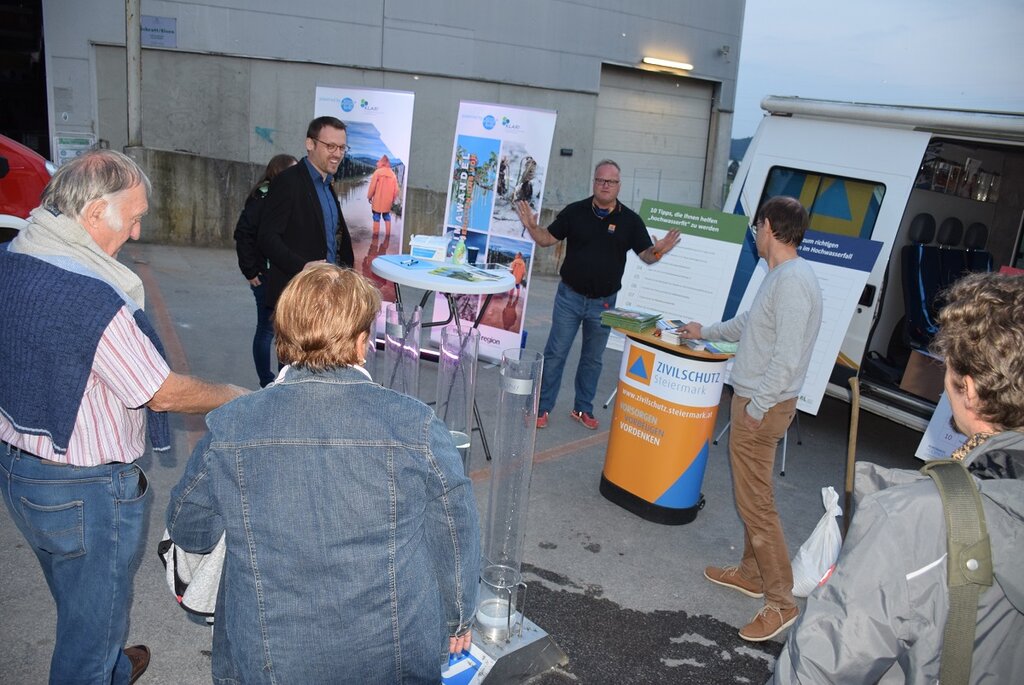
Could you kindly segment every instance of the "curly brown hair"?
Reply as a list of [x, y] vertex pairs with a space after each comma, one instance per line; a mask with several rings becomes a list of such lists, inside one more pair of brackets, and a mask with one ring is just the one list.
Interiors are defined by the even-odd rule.
[[963, 391], [965, 375], [973, 379], [978, 395], [977, 416], [1000, 430], [1024, 430], [1024, 277], [992, 273], [967, 275], [959, 280], [945, 292], [944, 298], [947, 303], [938, 316], [940, 330], [932, 341], [931, 350], [944, 358], [955, 386]]

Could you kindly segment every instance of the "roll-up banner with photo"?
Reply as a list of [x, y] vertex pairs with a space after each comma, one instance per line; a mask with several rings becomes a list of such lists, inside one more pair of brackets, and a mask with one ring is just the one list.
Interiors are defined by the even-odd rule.
[[[460, 105], [450, 169], [444, 228], [446, 238], [454, 243], [464, 240], [467, 263], [478, 265], [497, 264], [509, 269], [515, 278], [515, 286], [508, 292], [494, 295], [481, 321], [480, 356], [500, 360], [502, 350], [521, 347], [523, 339], [523, 322], [529, 291], [535, 245], [513, 209], [517, 200], [528, 201], [536, 214], [540, 212], [556, 118], [554, 111], [463, 101]], [[470, 324], [477, 318], [484, 296], [456, 296], [460, 319]], [[444, 319], [448, 313], [448, 302], [438, 294], [434, 305], [435, 319]], [[436, 341], [439, 331], [432, 329]]]
[[336, 174], [333, 186], [338, 197], [352, 238], [355, 261], [353, 267], [377, 285], [385, 302], [395, 302], [394, 284], [373, 274], [371, 264], [375, 257], [386, 254], [400, 254], [403, 243], [403, 221], [407, 184], [414, 102], [414, 93], [351, 87], [318, 87], [316, 91], [314, 116], [335, 116], [346, 124], [349, 149]]

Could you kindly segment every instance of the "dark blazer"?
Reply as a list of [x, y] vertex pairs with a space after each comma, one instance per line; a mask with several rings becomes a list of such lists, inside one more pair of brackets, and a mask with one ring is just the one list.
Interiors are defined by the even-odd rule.
[[[266, 306], [273, 308], [285, 286], [308, 262], [325, 259], [327, 255], [323, 213], [314, 185], [305, 162], [301, 162], [279, 173], [271, 183], [261, 214], [258, 232], [258, 246], [270, 263], [266, 281]], [[336, 264], [350, 268], [354, 262], [353, 248], [348, 228], [335, 195], [339, 219], [336, 235]]]

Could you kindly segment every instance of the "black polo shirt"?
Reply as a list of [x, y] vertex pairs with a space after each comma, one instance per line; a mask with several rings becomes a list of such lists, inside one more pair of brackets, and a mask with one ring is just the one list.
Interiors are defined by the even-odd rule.
[[620, 202], [605, 218], [599, 217], [594, 210], [592, 197], [567, 205], [547, 229], [557, 240], [566, 240], [566, 256], [560, 271], [561, 278], [573, 290], [587, 297], [606, 297], [619, 291], [628, 251], [633, 250], [637, 255], [653, 245], [641, 217]]

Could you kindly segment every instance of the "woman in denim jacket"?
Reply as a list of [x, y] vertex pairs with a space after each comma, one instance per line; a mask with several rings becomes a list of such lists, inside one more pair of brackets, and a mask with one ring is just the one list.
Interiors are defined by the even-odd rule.
[[305, 269], [287, 286], [276, 308], [277, 353], [285, 366], [274, 384], [207, 415], [208, 433], [197, 446], [168, 506], [167, 527], [174, 542], [187, 551], [209, 552], [226, 532], [227, 554], [217, 602], [212, 665], [215, 683], [439, 683], [446, 653], [468, 648], [479, 573], [479, 522], [472, 488], [446, 427], [419, 401], [376, 385], [361, 366], [371, 324], [381, 304], [378, 292], [364, 277], [332, 265], [318, 264]]

